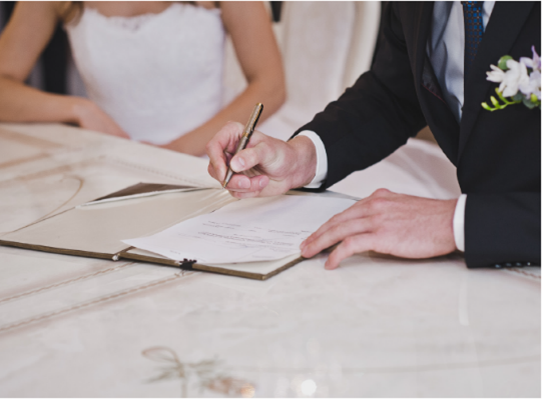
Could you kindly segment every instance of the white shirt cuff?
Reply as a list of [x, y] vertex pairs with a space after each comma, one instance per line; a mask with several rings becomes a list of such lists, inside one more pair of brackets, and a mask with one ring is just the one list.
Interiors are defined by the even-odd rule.
[[320, 187], [327, 176], [328, 165], [326, 152], [325, 147], [320, 137], [313, 131], [306, 130], [299, 133], [299, 136], [305, 136], [309, 138], [313, 143], [315, 147], [316, 151], [316, 160], [317, 162], [315, 175], [311, 182], [308, 185], [304, 186], [305, 188], [316, 189]]
[[457, 249], [463, 252], [465, 251], [465, 235], [464, 231], [465, 217], [465, 211], [467, 195], [463, 193], [459, 198], [457, 202], [454, 214], [453, 221], [453, 228], [454, 238]]

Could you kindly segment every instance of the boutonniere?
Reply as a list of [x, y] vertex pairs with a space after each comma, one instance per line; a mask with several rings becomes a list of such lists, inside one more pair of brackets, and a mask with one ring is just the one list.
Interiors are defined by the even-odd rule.
[[482, 103], [482, 107], [489, 111], [494, 111], [499, 109], [503, 109], [509, 105], [522, 103], [530, 109], [537, 107], [541, 108], [541, 60], [533, 45], [532, 48], [533, 58], [521, 57], [519, 62], [514, 60], [511, 56], [504, 56], [499, 59], [498, 66], [490, 65], [491, 71], [486, 72], [488, 81], [500, 83], [499, 87], [494, 90], [501, 102], [493, 96], [489, 97], [494, 107], [489, 106], [486, 102]]

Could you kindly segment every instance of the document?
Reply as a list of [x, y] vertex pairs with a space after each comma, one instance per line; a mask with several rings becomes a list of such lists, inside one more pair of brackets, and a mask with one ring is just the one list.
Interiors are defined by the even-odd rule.
[[326, 198], [311, 196], [283, 195], [274, 197], [245, 199], [234, 202], [212, 213], [195, 217], [177, 224], [156, 234], [146, 237], [123, 240], [126, 244], [176, 260], [191, 259], [201, 263], [218, 264], [263, 261], [280, 259], [296, 254], [300, 254], [299, 244], [334, 215], [343, 211], [354, 204], [354, 200], [339, 198]]

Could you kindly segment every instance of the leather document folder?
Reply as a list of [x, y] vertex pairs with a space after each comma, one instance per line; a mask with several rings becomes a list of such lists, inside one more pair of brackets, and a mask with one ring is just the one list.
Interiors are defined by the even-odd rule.
[[212, 212], [236, 200], [225, 190], [219, 189], [144, 183], [140, 183], [85, 204], [75, 207], [2, 236], [0, 242], [3, 245], [63, 254], [109, 259], [114, 261], [125, 259], [141, 261], [182, 268], [189, 270], [199, 270], [261, 280], [265, 280], [303, 260], [298, 254], [275, 261], [212, 265], [199, 264], [195, 259], [187, 259], [178, 261], [129, 246], [120, 240], [151, 235], [192, 217]]

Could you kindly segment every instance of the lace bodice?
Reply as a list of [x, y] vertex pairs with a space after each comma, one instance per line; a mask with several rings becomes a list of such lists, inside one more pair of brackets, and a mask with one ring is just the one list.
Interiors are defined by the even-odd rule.
[[66, 26], [75, 62], [85, 84], [89, 98], [111, 116], [133, 139], [159, 144], [165, 144], [201, 125], [219, 111], [222, 105], [222, 86], [223, 54], [225, 34], [219, 9], [211, 10], [187, 4], [174, 3], [160, 14], [148, 14], [132, 17], [106, 17], [94, 9], [86, 7], [79, 20]]

